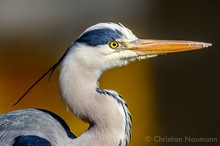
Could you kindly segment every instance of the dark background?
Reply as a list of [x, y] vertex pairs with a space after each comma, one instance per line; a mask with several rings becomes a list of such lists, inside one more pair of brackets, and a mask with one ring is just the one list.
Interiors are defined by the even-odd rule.
[[[161, 127], [163, 132], [163, 136], [169, 136], [182, 137], [186, 136], [199, 137], [214, 137], [218, 138], [218, 143], [191, 143], [186, 145], [219, 145], [220, 139], [220, 113], [219, 115], [220, 107], [219, 105], [220, 101], [219, 85], [220, 79], [220, 53], [219, 28], [220, 24], [219, 9], [219, 1], [197, 0], [186, 0], [182, 1], [168, 0], [160, 3], [155, 11], [151, 22], [153, 22], [152, 27], [156, 32], [153, 37], [157, 38], [159, 37], [163, 38], [172, 37], [176, 39], [185, 39], [205, 41], [213, 44], [213, 47], [200, 51], [175, 54], [167, 56], [161, 56], [152, 60], [151, 61], [153, 67], [155, 78], [157, 82], [157, 99], [158, 111], [157, 111]], [[177, 144], [170, 144], [164, 143], [160, 145], [179, 145]]]
[[[155, 79], [157, 83], [157, 91], [158, 114], [163, 131], [163, 135], [179, 137], [189, 136], [196, 137], [214, 137], [218, 138], [218, 143], [189, 143], [186, 145], [219, 145], [220, 139], [220, 105], [219, 107], [220, 99], [219, 87], [220, 77], [220, 59], [219, 55], [220, 53], [219, 28], [220, 24], [219, 9], [219, 1], [197, 0], [190, 1], [190, 0], [179, 1], [171, 0], [161, 2], [155, 13], [154, 18], [160, 18], [154, 20], [155, 21], [153, 28], [158, 30], [155, 37], [164, 37], [166, 38], [172, 36], [178, 39], [185, 38], [193, 40], [199, 40], [209, 42], [214, 45], [210, 48], [196, 52], [191, 52], [169, 55], [169, 59], [165, 58], [168, 56], [161, 56], [154, 60], [151, 60], [153, 64]], [[161, 145], [178, 145], [174, 143], [170, 144], [164, 143]]]
[[[218, 0], [186, 0], [182, 1], [172, 0], [113, 0], [109, 1], [105, 0], [89, 0], [75, 1], [69, 0], [63, 1], [53, 0], [40, 0], [36, 1], [24, 0], [17, 1], [13, 0], [0, 0], [0, 94], [0, 113], [18, 109], [34, 107], [48, 109], [58, 114], [65, 119], [77, 136], [81, 134], [88, 126], [77, 120], [73, 117], [71, 113], [67, 113], [63, 104], [59, 99], [59, 92], [57, 83], [58, 71], [56, 71], [52, 79], [48, 84], [46, 79], [39, 85], [18, 105], [12, 108], [11, 105], [29, 86], [59, 58], [71, 42], [74, 40], [88, 27], [99, 22], [120, 22], [130, 29], [140, 38], [163, 39], [179, 39], [209, 42], [214, 45], [210, 48], [198, 51], [170, 54], [164, 55], [144, 61], [133, 63], [127, 67], [114, 69], [106, 73], [101, 80], [101, 85], [105, 88], [114, 89], [124, 96], [130, 108], [133, 118], [133, 134], [131, 144], [135, 146], [140, 145], [158, 146], [185, 145], [193, 146], [202, 145], [208, 145], [212, 146], [220, 144], [220, 105], [220, 94], [219, 90], [220, 74], [220, 50], [219, 31], [220, 21], [219, 17], [220, 11]], [[183, 138], [187, 136], [202, 138], [218, 138], [218, 143], [184, 143], [156, 142], [153, 140], [154, 136]], [[153, 139], [149, 142], [145, 138], [149, 136]]]

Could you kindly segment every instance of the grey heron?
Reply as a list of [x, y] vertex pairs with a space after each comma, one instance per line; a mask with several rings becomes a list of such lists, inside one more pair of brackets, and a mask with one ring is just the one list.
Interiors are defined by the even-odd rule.
[[[150, 58], [162, 54], [200, 49], [212, 45], [208, 43], [188, 41], [168, 40], [155, 40], [139, 39], [127, 28], [121, 24], [109, 23], [98, 23], [85, 30], [70, 46], [58, 62], [47, 71], [24, 95], [47, 74], [54, 71], [57, 66], [61, 64], [59, 79], [59, 84], [61, 97], [70, 111], [78, 118], [90, 124], [90, 126], [87, 131], [78, 137], [72, 134], [67, 124], [57, 115], [49, 111], [38, 109], [26, 109], [14, 111], [0, 115], [0, 146], [36, 146], [38, 145], [51, 146], [127, 146], [130, 142], [132, 119], [126, 103], [120, 95], [114, 91], [99, 88], [98, 81], [103, 72], [114, 67], [120, 67], [136, 60], [140, 60]], [[18, 101], [24, 97], [22, 96]]]

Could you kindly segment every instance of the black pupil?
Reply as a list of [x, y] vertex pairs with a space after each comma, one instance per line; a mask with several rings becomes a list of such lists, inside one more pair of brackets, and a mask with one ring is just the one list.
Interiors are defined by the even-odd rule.
[[116, 43], [113, 43], [114, 48], [116, 45]]

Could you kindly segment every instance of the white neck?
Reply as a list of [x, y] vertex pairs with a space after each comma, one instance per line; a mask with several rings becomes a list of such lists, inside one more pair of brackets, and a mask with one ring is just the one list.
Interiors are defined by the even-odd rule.
[[131, 121], [129, 112], [123, 99], [115, 92], [110, 91], [108, 92], [116, 96], [114, 97], [107, 94], [108, 90], [100, 90], [97, 83], [102, 71], [89, 65], [83, 57], [78, 57], [78, 55], [72, 56], [70, 51], [63, 61], [60, 73], [59, 83], [62, 97], [68, 108], [80, 119], [90, 124], [90, 128], [84, 133], [80, 136], [69, 143], [69, 145], [80, 146], [87, 146], [91, 145], [102, 146], [126, 146], [130, 139], [130, 133]]

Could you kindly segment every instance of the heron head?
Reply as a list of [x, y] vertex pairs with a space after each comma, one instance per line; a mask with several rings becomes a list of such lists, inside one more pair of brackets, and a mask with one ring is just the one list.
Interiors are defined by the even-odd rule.
[[16, 105], [35, 85], [49, 73], [50, 73], [50, 77], [56, 68], [62, 61], [67, 63], [66, 67], [69, 67], [69, 64], [77, 63], [76, 67], [77, 67], [92, 71], [92, 69], [98, 70], [99, 75], [104, 71], [110, 68], [125, 65], [132, 61], [144, 59], [157, 56], [157, 55], [176, 52], [187, 51], [205, 48], [212, 45], [208, 43], [188, 41], [174, 40], [159, 40], [139, 39], [127, 28], [121, 24], [109, 23], [100, 23], [86, 29], [79, 37], [69, 48], [64, 55], [60, 58], [56, 64], [55, 64], [32, 85], [13, 105]]
[[194, 50], [210, 46], [211, 44], [201, 42], [169, 40], [159, 40], [139, 39], [127, 28], [121, 24], [109, 23], [100, 23], [90, 27], [84, 31], [74, 43], [73, 51], [74, 57], [83, 65], [87, 64], [91, 67], [101, 68], [103, 70], [114, 67], [119, 66], [125, 65], [132, 61], [139, 59], [139, 60], [157, 56], [157, 55], [175, 52]]

